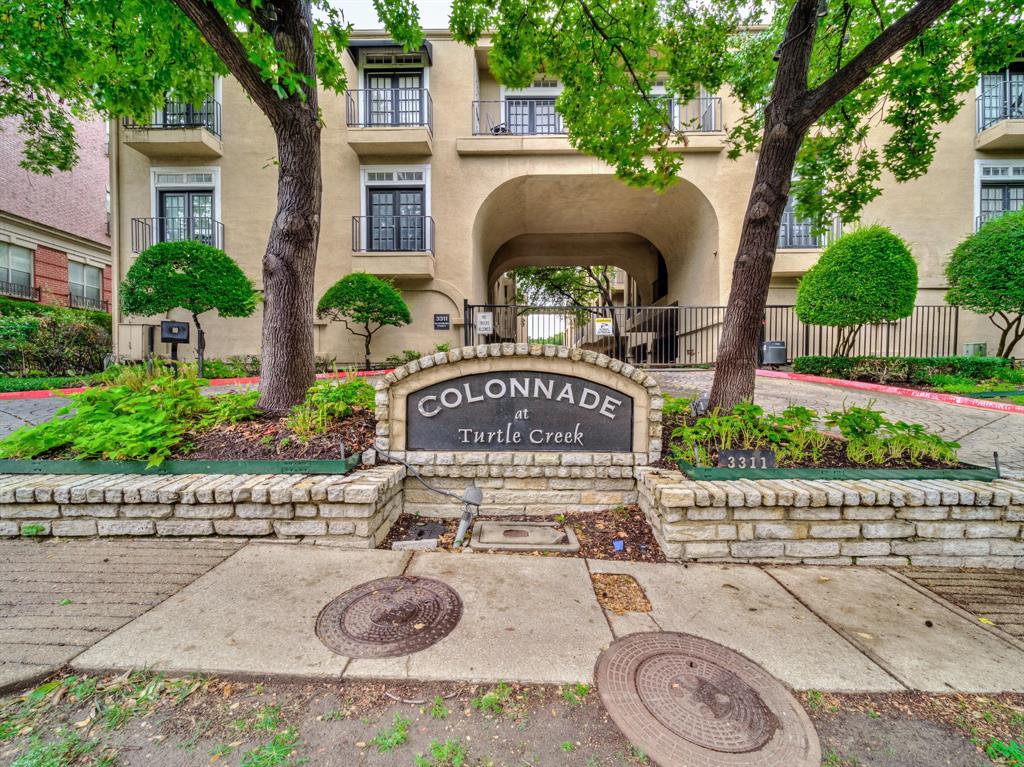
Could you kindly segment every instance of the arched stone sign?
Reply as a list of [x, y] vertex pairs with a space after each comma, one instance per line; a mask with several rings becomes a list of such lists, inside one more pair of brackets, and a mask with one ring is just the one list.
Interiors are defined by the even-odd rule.
[[[562, 347], [506, 343], [466, 347], [423, 357], [384, 375], [377, 386], [377, 449], [419, 467], [423, 475], [438, 478], [433, 484], [456, 491], [473, 482], [484, 489], [485, 504], [502, 513], [554, 513], [568, 509], [593, 510], [636, 500], [635, 467], [659, 461], [661, 450], [662, 397], [656, 381], [644, 371], [596, 352]], [[426, 514], [454, 511], [407, 478], [405, 509]]]

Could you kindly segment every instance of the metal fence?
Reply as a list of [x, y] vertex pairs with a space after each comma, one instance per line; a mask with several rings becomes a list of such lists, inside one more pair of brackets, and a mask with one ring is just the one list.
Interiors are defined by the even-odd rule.
[[204, 127], [216, 136], [221, 137], [221, 104], [211, 96], [197, 106], [186, 103], [171, 101], [167, 101], [163, 108], [158, 109], [153, 112], [148, 123], [137, 123], [127, 117], [123, 120], [125, 128], [167, 129]]
[[425, 127], [432, 130], [432, 99], [427, 88], [374, 88], [372, 89], [354, 89], [346, 92], [346, 118], [348, 127]]
[[[468, 345], [503, 342], [560, 345], [591, 350], [644, 367], [665, 367], [715, 364], [726, 306], [569, 307], [551, 307], [497, 304], [485, 305], [465, 305], [464, 341]], [[958, 311], [955, 306], [917, 306], [910, 317], [894, 322], [863, 326], [855, 341], [852, 355], [901, 356], [944, 356], [957, 354]], [[762, 339], [786, 341], [788, 361], [800, 356], [832, 354], [837, 338], [837, 328], [807, 325], [799, 321], [791, 304], [766, 306]]]
[[211, 246], [224, 249], [224, 225], [219, 221], [206, 217], [154, 217], [152, 218], [132, 218], [131, 223], [132, 252], [139, 253], [158, 243], [191, 240], [195, 240]]

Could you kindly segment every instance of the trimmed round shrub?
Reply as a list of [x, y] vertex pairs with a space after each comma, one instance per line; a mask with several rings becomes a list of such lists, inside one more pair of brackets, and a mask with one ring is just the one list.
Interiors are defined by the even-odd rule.
[[827, 248], [817, 263], [801, 279], [798, 287], [795, 311], [799, 319], [806, 324], [840, 327], [834, 355], [849, 355], [860, 327], [865, 324], [899, 320], [910, 315], [914, 309], [918, 281], [916, 264], [906, 243], [885, 226], [870, 226], [844, 235]]
[[317, 317], [343, 322], [350, 332], [364, 339], [365, 366], [370, 367], [370, 348], [373, 335], [384, 326], [402, 326], [411, 323], [410, 312], [400, 292], [388, 281], [366, 273], [357, 272], [348, 275], [333, 285], [320, 300], [317, 307]]
[[949, 304], [987, 315], [992, 323], [1001, 331], [997, 356], [1010, 357], [1015, 344], [1024, 336], [1024, 246], [1024, 210], [1005, 214], [986, 223], [975, 233], [969, 236], [955, 248], [945, 271], [950, 287], [945, 298]]

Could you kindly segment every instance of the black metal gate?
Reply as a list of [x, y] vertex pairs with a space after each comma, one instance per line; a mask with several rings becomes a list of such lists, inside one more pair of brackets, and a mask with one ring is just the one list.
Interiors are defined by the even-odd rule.
[[[560, 307], [499, 304], [465, 304], [464, 342], [468, 345], [506, 342], [557, 345], [591, 350], [638, 365], [656, 367], [711, 365], [716, 362], [725, 306]], [[910, 317], [897, 321], [863, 326], [857, 337], [852, 354], [883, 356], [945, 356], [957, 354], [958, 312], [956, 306], [917, 306]], [[837, 328], [807, 325], [798, 320], [793, 305], [772, 305], [765, 308], [762, 339], [786, 341], [788, 361], [798, 356], [831, 355], [836, 342]]]

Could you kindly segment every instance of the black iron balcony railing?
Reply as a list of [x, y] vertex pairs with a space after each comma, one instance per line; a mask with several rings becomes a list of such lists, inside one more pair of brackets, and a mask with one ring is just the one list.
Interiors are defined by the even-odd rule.
[[218, 137], [221, 137], [221, 104], [210, 96], [199, 106], [179, 102], [169, 101], [161, 108], [154, 111], [149, 123], [137, 123], [128, 118], [124, 119], [124, 127], [129, 128], [158, 129], [205, 128]]
[[816, 234], [813, 230], [812, 222], [797, 219], [793, 216], [791, 210], [787, 209], [780, 226], [777, 244], [777, 249], [817, 249], [826, 247], [841, 235], [841, 227], [838, 221], [834, 222], [824, 233]]
[[[473, 101], [473, 135], [525, 135], [530, 136], [565, 135], [567, 131], [561, 116], [555, 109], [555, 98], [507, 98], [503, 100]], [[722, 115], [722, 98], [707, 96], [680, 103], [668, 97], [660, 98], [666, 106], [666, 123], [672, 126], [673, 130], [689, 133], [717, 132], [723, 130]]]
[[434, 252], [434, 220], [429, 216], [399, 215], [380, 215], [376, 216], [354, 216], [352, 222], [353, 252], [385, 252], [389, 251]]
[[981, 132], [1003, 120], [1024, 120], [1024, 79], [1012, 79], [987, 88], [977, 97], [977, 132]]
[[83, 309], [87, 309], [106, 312], [110, 312], [110, 307], [109, 302], [94, 298], [73, 294], [69, 294], [68, 299], [68, 304], [70, 308]]
[[0, 281], [0, 295], [17, 298], [35, 301], [39, 301], [41, 296], [41, 292], [40, 288], [29, 285], [4, 281]]
[[180, 218], [158, 217], [154, 218], [132, 218], [132, 252], [140, 253], [155, 244], [163, 242], [194, 240], [219, 248], [224, 248], [224, 227], [222, 223], [207, 217]]
[[425, 88], [385, 88], [383, 89], [364, 89], [350, 90], [346, 92], [346, 118], [348, 127], [425, 127], [432, 131], [432, 101], [429, 91]]
[[975, 218], [975, 231], [981, 228], [981, 226], [990, 221], [1000, 217], [1011, 211], [1007, 210], [998, 210], [994, 211], [985, 211]]

